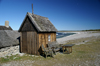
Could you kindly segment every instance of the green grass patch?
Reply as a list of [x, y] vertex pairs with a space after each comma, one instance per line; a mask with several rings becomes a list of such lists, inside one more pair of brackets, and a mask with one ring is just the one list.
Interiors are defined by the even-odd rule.
[[18, 61], [22, 58], [18, 55], [14, 55], [10, 56], [7, 56], [3, 58], [4, 57], [0, 58], [0, 63], [4, 63], [12, 61], [17, 61], [18, 59]]

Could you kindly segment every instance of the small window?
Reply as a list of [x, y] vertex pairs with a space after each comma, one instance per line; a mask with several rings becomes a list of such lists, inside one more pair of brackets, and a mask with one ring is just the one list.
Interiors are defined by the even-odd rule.
[[50, 35], [48, 35], [48, 41], [50, 41]]

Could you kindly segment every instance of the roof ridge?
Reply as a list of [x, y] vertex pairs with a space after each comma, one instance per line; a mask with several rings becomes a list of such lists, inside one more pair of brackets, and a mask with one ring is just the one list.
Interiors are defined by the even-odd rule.
[[30, 16], [34, 15], [46, 18], [48, 19], [48, 17], [41, 16], [36, 14], [33, 14], [29, 12], [26, 13], [32, 15]]

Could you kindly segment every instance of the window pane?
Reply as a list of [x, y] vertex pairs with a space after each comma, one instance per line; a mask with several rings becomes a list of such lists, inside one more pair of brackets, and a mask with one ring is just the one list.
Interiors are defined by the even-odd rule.
[[48, 35], [48, 41], [50, 41], [50, 35]]

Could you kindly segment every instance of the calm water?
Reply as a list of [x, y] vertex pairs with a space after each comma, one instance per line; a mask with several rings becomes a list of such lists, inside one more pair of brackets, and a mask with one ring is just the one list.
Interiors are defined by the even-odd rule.
[[75, 34], [77, 33], [69, 33], [57, 32], [56, 34], [56, 38], [60, 38], [71, 35]]

